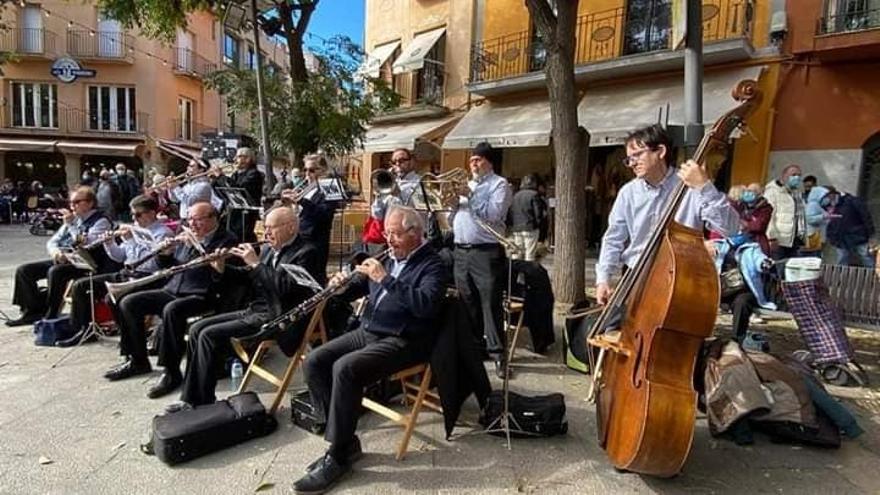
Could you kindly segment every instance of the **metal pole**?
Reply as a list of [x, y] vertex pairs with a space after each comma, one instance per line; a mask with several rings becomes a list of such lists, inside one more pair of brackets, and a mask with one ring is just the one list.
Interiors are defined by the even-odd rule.
[[684, 142], [687, 157], [691, 157], [702, 138], [704, 130], [703, 125], [702, 97], [703, 75], [702, 4], [701, 0], [686, 0], [686, 28], [684, 90], [685, 125], [684, 134]]
[[266, 173], [267, 188], [270, 192], [275, 184], [275, 179], [273, 169], [271, 148], [268, 135], [268, 124], [267, 117], [264, 105], [263, 82], [263, 78], [262, 69], [263, 65], [260, 44], [260, 29], [257, 23], [257, 16], [258, 12], [256, 4], [256, 0], [251, 0], [250, 5], [251, 9], [255, 50], [256, 74], [257, 91], [263, 156], [264, 156]]

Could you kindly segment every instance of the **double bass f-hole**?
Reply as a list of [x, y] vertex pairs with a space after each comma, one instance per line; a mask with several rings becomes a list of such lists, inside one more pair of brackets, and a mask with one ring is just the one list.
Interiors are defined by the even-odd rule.
[[634, 333], [634, 351], [635, 356], [633, 366], [631, 380], [634, 388], [640, 388], [642, 384], [643, 380], [641, 375], [642, 365], [643, 341], [641, 333]]

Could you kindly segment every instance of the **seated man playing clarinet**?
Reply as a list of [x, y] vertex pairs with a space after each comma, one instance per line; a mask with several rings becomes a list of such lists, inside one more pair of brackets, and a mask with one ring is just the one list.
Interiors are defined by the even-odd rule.
[[[294, 210], [288, 207], [279, 207], [269, 212], [264, 221], [266, 246], [259, 255], [250, 244], [243, 244], [230, 250], [231, 254], [241, 259], [245, 266], [228, 266], [221, 260], [215, 263], [215, 269], [224, 274], [224, 283], [250, 286], [256, 298], [244, 310], [224, 313], [206, 318], [193, 324], [189, 330], [188, 357], [181, 401], [191, 406], [215, 402], [216, 368], [219, 360], [228, 354], [230, 338], [238, 338], [256, 334], [263, 324], [292, 308], [313, 294], [314, 290], [297, 283], [295, 279], [286, 273], [282, 265], [297, 265], [307, 271], [312, 278], [317, 278], [319, 256], [315, 247], [298, 235], [298, 219]], [[303, 327], [285, 331], [277, 337], [278, 344], [285, 353], [293, 354], [305, 331]]]
[[[87, 271], [71, 265], [66, 254], [77, 247], [93, 243], [111, 228], [111, 222], [96, 206], [98, 202], [93, 188], [82, 186], [70, 192], [69, 200], [70, 210], [62, 209], [64, 224], [48, 241], [46, 246], [50, 259], [24, 264], [17, 268], [12, 302], [21, 308], [21, 316], [17, 319], [7, 321], [6, 325], [11, 327], [31, 324], [43, 318], [56, 318], [61, 308], [68, 282], [87, 274]], [[111, 270], [109, 261], [105, 257], [95, 256], [100, 265], [99, 272]], [[47, 279], [48, 292], [41, 292], [37, 284], [40, 279]]]
[[[205, 313], [215, 307], [219, 298], [221, 275], [205, 264], [174, 273], [162, 289], [142, 290], [124, 297], [120, 304], [121, 321], [116, 322], [120, 325], [121, 345], [130, 357], [127, 361], [110, 369], [104, 376], [109, 380], [113, 381], [152, 372], [146, 346], [145, 317], [149, 315], [162, 315], [161, 333], [159, 337], [159, 365], [166, 366], [166, 372], [148, 394], [153, 397], [153, 389], [167, 387], [169, 380], [173, 383], [176, 371], [177, 384], [181, 383], [179, 365], [183, 350], [183, 338], [188, 318]], [[237, 244], [237, 237], [219, 227], [217, 212], [210, 203], [201, 202], [191, 206], [188, 221], [198, 246], [194, 242], [178, 245], [172, 253], [161, 253], [157, 259], [160, 269], [153, 278], [173, 267], [184, 265], [222, 248], [231, 247]], [[139, 280], [150, 281], [150, 276]]]
[[[90, 289], [94, 294], [94, 302], [108, 295], [105, 282], [123, 282], [133, 278], [138, 278], [153, 273], [159, 269], [155, 259], [151, 259], [132, 270], [126, 269], [92, 277], [85, 277], [78, 280], [72, 286], [72, 298], [70, 316], [71, 328], [77, 332], [70, 338], [56, 342], [56, 346], [63, 347], [77, 345], [84, 336], [85, 329], [90, 322], [93, 299], [89, 294]], [[128, 266], [149, 255], [152, 248], [151, 244], [132, 236], [133, 227], [128, 224], [105, 234], [104, 250], [113, 261]], [[173, 236], [173, 232], [161, 222], [157, 220], [158, 204], [153, 198], [141, 195], [132, 199], [129, 204], [131, 216], [138, 227], [148, 231], [155, 244]], [[98, 336], [91, 334], [90, 340]], [[122, 241], [117, 244], [117, 239]]]
[[[323, 414], [326, 421], [325, 439], [331, 444], [326, 454], [308, 467], [306, 475], [293, 485], [297, 493], [324, 493], [351, 469], [352, 463], [361, 455], [361, 445], [355, 433], [364, 387], [395, 372], [428, 360], [435, 340], [437, 314], [445, 294], [447, 274], [439, 255], [424, 239], [424, 220], [416, 210], [401, 206], [390, 206], [385, 218], [384, 231], [390, 247], [390, 258], [383, 263], [370, 257], [356, 268], [357, 274], [341, 297], [353, 299], [369, 293], [369, 302], [362, 318], [360, 327], [321, 346], [309, 354], [304, 365], [305, 378], [318, 413]], [[330, 281], [331, 285], [345, 285], [345, 275], [337, 274]]]

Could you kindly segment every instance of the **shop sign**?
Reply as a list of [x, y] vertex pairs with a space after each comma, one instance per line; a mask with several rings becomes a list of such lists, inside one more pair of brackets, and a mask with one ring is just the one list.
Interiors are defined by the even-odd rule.
[[79, 77], [95, 77], [96, 71], [92, 69], [83, 69], [77, 61], [69, 57], [63, 57], [55, 60], [51, 68], [51, 74], [64, 83], [72, 83]]

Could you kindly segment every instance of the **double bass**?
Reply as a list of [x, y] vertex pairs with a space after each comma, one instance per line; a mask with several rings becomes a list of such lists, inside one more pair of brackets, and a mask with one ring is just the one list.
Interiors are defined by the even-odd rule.
[[[599, 442], [615, 467], [621, 470], [662, 477], [678, 475], [687, 457], [693, 440], [697, 395], [692, 386], [695, 364], [704, 339], [712, 335], [719, 302], [719, 276], [704, 245], [703, 233], [677, 223], [674, 217], [688, 189], [682, 181], [676, 187], [662, 212], [658, 226], [638, 260], [622, 278], [608, 303], [592, 327], [587, 342], [598, 351], [598, 357], [591, 364], [593, 384], [590, 398], [596, 401]], [[742, 127], [747, 116], [761, 100], [756, 81], [744, 79], [732, 90], [732, 97], [741, 104], [722, 116], [704, 136], [693, 157], [697, 163], [704, 164], [710, 154], [726, 151], [732, 133]], [[612, 318], [621, 318], [619, 329], [607, 330]]]

